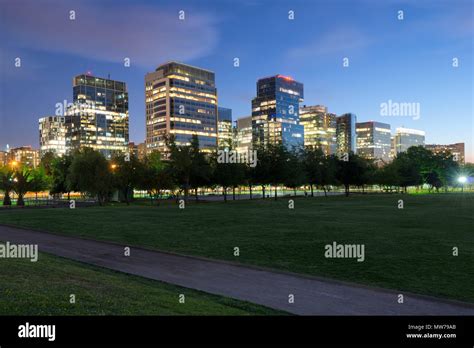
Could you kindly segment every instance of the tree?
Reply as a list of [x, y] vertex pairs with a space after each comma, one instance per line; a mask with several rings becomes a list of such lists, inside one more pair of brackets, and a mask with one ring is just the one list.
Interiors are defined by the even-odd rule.
[[311, 196], [314, 196], [314, 186], [322, 188], [324, 192], [327, 197], [327, 187], [336, 182], [337, 158], [336, 156], [325, 156], [322, 150], [317, 147], [306, 147], [304, 151], [304, 169], [306, 174], [307, 180], [310, 185], [311, 192]]
[[151, 199], [156, 198], [159, 206], [159, 198], [164, 190], [169, 189], [173, 189], [174, 187], [173, 177], [169, 169], [169, 164], [162, 160], [160, 152], [154, 151], [146, 156], [143, 165], [140, 166], [142, 172], [138, 175], [140, 179], [138, 185], [138, 187], [147, 191], [151, 198]]
[[198, 199], [198, 188], [206, 186], [210, 184], [211, 174], [211, 168], [208, 160], [205, 155], [200, 149], [199, 145], [199, 141], [197, 135], [193, 135], [191, 139], [190, 151], [191, 159], [191, 168], [189, 180], [189, 185], [191, 189], [194, 189], [196, 202]]
[[345, 195], [349, 197], [350, 191], [350, 185], [360, 185], [364, 181], [363, 177], [365, 173], [366, 166], [363, 160], [357, 155], [350, 153], [347, 159], [347, 161], [343, 160], [338, 160], [337, 165], [338, 163], [336, 177], [339, 182], [344, 185], [345, 191]]
[[54, 160], [57, 158], [54, 152], [48, 151], [50, 152], [47, 152], [42, 156], [40, 166], [44, 168], [44, 171], [46, 175], [50, 176], [52, 175], [53, 165]]
[[308, 181], [307, 178], [304, 166], [302, 159], [302, 155], [296, 151], [291, 151], [293, 152], [289, 152], [287, 160], [287, 167], [285, 175], [283, 182], [285, 186], [293, 189], [295, 197], [296, 195], [296, 189], [304, 184]]
[[189, 146], [180, 146], [176, 145], [174, 135], [172, 135], [166, 139], [167, 145], [168, 150], [169, 148], [169, 163], [170, 169], [173, 174], [174, 179], [176, 183], [184, 193], [184, 198], [187, 202], [189, 193], [191, 177], [193, 173], [193, 166], [192, 153], [193, 149]]
[[17, 206], [24, 206], [25, 204], [24, 199], [24, 195], [29, 191], [31, 191], [32, 187], [32, 170], [23, 166], [15, 170], [14, 174], [13, 183], [13, 189], [16, 193], [18, 197], [17, 200]]
[[13, 171], [11, 170], [6, 166], [2, 167], [0, 167], [0, 188], [4, 193], [3, 205], [5, 206], [9, 206], [12, 204], [10, 194], [13, 190]]
[[113, 158], [110, 166], [112, 170], [113, 179], [114, 179], [113, 183], [115, 188], [118, 189], [121, 194], [121, 200], [125, 202], [128, 206], [130, 203], [130, 197], [133, 196], [133, 189], [139, 184], [141, 179], [140, 176], [143, 172], [141, 167], [142, 165], [138, 160], [136, 156], [132, 155], [131, 154], [129, 158], [122, 154], [116, 154]]
[[68, 199], [71, 191], [75, 191], [77, 188], [73, 184], [68, 178], [69, 173], [69, 169], [72, 163], [73, 156], [69, 155], [65, 155], [63, 156], [54, 158], [51, 163], [51, 183], [50, 194], [55, 195], [66, 193], [68, 194]]
[[109, 164], [103, 155], [99, 152], [89, 148], [85, 148], [76, 153], [69, 169], [68, 179], [70, 187], [76, 187], [80, 192], [87, 193], [91, 196], [97, 197], [100, 206], [104, 204], [109, 197], [113, 188], [113, 178]]
[[47, 190], [50, 185], [51, 181], [51, 178], [46, 175], [46, 171], [42, 164], [38, 168], [31, 170], [31, 174], [30, 191], [35, 193], [35, 199], [37, 200], [38, 196], [38, 192], [39, 192]]

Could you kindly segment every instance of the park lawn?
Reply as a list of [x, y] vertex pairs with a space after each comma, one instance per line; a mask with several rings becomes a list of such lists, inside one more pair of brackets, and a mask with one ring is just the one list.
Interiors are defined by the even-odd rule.
[[[24, 259], [0, 259], [0, 315], [281, 315], [286, 313], [245, 302], [188, 289], [160, 282], [84, 264], [41, 253], [37, 263]], [[77, 298], [75, 305], [69, 302], [71, 293]], [[185, 303], [179, 303], [179, 294], [185, 294]]]
[[[129, 207], [122, 205], [76, 209], [31, 209], [0, 211], [0, 222], [50, 231], [67, 235], [91, 238], [206, 257], [233, 261], [312, 275], [322, 276], [376, 286], [474, 302], [474, 194], [450, 194], [410, 195], [382, 194], [304, 198], [295, 199], [295, 209], [288, 209], [288, 199], [204, 203], [196, 204], [189, 203], [185, 209], [179, 209], [174, 203], [155, 207], [139, 205]], [[324, 257], [325, 245], [334, 243], [365, 244], [365, 262], [358, 262], [354, 259], [330, 259]], [[459, 256], [452, 256], [453, 247], [459, 247]], [[240, 256], [234, 256], [234, 247], [240, 248]], [[404, 209], [397, 209], [400, 198], [404, 204]]]

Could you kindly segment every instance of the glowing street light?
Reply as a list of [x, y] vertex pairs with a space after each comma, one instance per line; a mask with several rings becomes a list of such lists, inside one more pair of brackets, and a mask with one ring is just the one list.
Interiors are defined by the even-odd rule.
[[114, 170], [119, 166], [116, 164], [111, 164], [111, 166], [110, 167], [112, 171], [116, 171]]
[[12, 163], [10, 163], [12, 167], [12, 169], [16, 168], [18, 165], [19, 164], [18, 161], [14, 160], [12, 161], [10, 162]]
[[463, 192], [464, 185], [468, 180], [466, 176], [461, 176], [459, 177], [458, 177], [457, 181], [461, 184], [461, 188], [462, 188], [461, 192]]

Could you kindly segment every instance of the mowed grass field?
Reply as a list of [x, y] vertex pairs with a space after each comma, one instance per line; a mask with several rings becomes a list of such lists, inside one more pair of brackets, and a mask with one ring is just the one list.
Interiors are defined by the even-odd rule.
[[[306, 198], [296, 198], [294, 209], [288, 209], [288, 199], [203, 203], [197, 204], [189, 203], [184, 210], [175, 205], [149, 206], [139, 205], [126, 206], [122, 205], [76, 209], [31, 209], [0, 211], [0, 222], [50, 231], [67, 235], [84, 237], [219, 259], [307, 274], [327, 277], [422, 294], [474, 302], [474, 194], [452, 194], [412, 195], [381, 194]], [[325, 245], [335, 242], [342, 244], [365, 244], [365, 262], [358, 262], [354, 259], [332, 259], [324, 257]], [[234, 256], [234, 247], [240, 248], [240, 256]], [[453, 247], [459, 248], [459, 256], [453, 256]], [[399, 199], [403, 200], [404, 209], [398, 209]]]
[[[38, 262], [34, 263], [24, 259], [0, 259], [0, 315], [279, 315], [287, 313], [248, 303], [175, 286], [156, 281], [112, 271], [40, 253]], [[75, 294], [76, 303], [70, 304], [70, 294]], [[184, 303], [179, 302], [180, 293], [184, 295]]]

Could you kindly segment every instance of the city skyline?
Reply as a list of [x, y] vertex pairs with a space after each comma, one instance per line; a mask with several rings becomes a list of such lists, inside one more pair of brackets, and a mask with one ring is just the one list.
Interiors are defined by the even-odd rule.
[[[129, 87], [130, 103], [130, 140], [140, 144], [145, 138], [144, 75], [169, 59], [215, 71], [218, 105], [233, 109], [234, 120], [251, 114], [251, 101], [256, 95], [255, 82], [262, 77], [280, 74], [291, 76], [305, 85], [305, 105], [325, 105], [334, 114], [355, 113], [358, 123], [371, 120], [391, 124], [392, 129], [402, 127], [426, 130], [426, 144], [450, 144], [464, 141], [466, 145], [466, 161], [473, 162], [472, 139], [472, 80], [469, 76], [472, 71], [472, 53], [469, 49], [470, 30], [473, 22], [459, 8], [453, 9], [442, 3], [432, 8], [400, 2], [392, 2], [383, 5], [365, 1], [353, 4], [343, 1], [334, 5], [324, 2], [326, 12], [339, 19], [349, 19], [342, 28], [334, 28], [320, 32], [313, 26], [303, 30], [310, 19], [298, 1], [287, 4], [278, 1], [273, 9], [263, 12], [265, 1], [254, 4], [247, 2], [236, 6], [235, 14], [229, 12], [222, 3], [209, 1], [198, 9], [188, 2], [177, 3], [174, 7], [143, 3], [130, 13], [130, 22], [141, 11], [152, 9], [170, 25], [167, 56], [163, 56], [149, 41], [149, 34], [143, 34], [139, 41], [150, 46], [149, 50], [138, 49], [139, 54], [127, 54], [127, 46], [119, 43], [103, 43], [103, 38], [91, 39], [90, 47], [74, 48], [65, 39], [69, 25], [87, 24], [91, 13], [99, 11], [105, 4], [95, 5], [86, 1], [88, 11], [81, 11], [83, 4], [44, 2], [46, 20], [59, 14], [65, 18], [53, 25], [63, 30], [54, 37], [59, 43], [56, 48], [46, 43], [42, 49], [37, 44], [46, 33], [36, 27], [41, 19], [28, 17], [25, 11], [36, 6], [33, 2], [24, 1], [19, 4], [8, 4], [1, 25], [2, 40], [5, 44], [1, 70], [5, 78], [1, 88], [0, 146], [38, 145], [37, 118], [53, 114], [56, 103], [71, 99], [68, 83], [72, 77], [90, 70], [96, 76], [105, 77], [110, 73], [112, 79], [125, 81]], [[368, 26], [361, 23], [361, 12], [372, 5], [368, 15], [371, 23], [386, 29], [385, 37], [405, 41], [405, 53], [410, 52], [410, 60], [400, 50], [376, 52], [376, 42], [349, 40], [358, 26], [366, 35]], [[390, 102], [418, 102], [421, 106], [420, 117], [381, 116], [380, 104]], [[445, 23], [439, 28], [443, 33], [423, 44], [424, 49], [414, 49], [414, 41], [428, 35], [421, 22], [428, 18], [438, 18], [438, 23]], [[281, 33], [280, 41], [273, 38], [259, 42], [269, 55], [255, 51], [255, 43], [244, 42], [245, 33], [254, 30], [254, 35]], [[235, 26], [237, 17], [247, 11], [247, 25], [239, 25], [240, 36], [230, 30], [230, 26]], [[120, 17], [126, 12], [127, 6], [122, 6], [103, 16], [106, 23], [112, 15]], [[67, 17], [69, 8], [75, 8], [77, 15], [76, 22], [71, 23]], [[200, 35], [203, 44], [192, 46], [192, 35]], [[294, 33], [300, 34], [295, 44], [283, 38]], [[397, 11], [402, 8], [407, 19], [397, 21]], [[186, 37], [186, 50], [173, 42]], [[315, 36], [319, 39], [320, 45], [312, 45], [307, 36]], [[23, 58], [21, 69], [14, 66], [15, 56]], [[274, 17], [282, 19], [272, 27], [265, 25]], [[452, 57], [459, 57], [459, 68], [451, 67]], [[186, 18], [183, 22], [178, 19], [180, 9], [184, 9]], [[7, 17], [14, 12], [17, 23], [12, 23]], [[124, 57], [130, 57], [130, 67], [124, 67]], [[343, 67], [343, 57], [349, 57], [349, 67]], [[436, 64], [438, 75], [434, 78], [430, 72]], [[11, 103], [27, 97], [30, 103]], [[289, 20], [287, 13], [294, 10], [294, 20]], [[357, 16], [349, 16], [350, 9], [356, 10]], [[469, 10], [469, 2], [461, 2], [465, 9]], [[134, 33], [123, 32], [127, 39]], [[239, 58], [239, 66], [235, 67], [235, 58]], [[116, 47], [122, 47], [123, 52], [117, 53]], [[426, 61], [428, 52], [434, 54]], [[446, 125], [446, 117], [453, 121]], [[43, 90], [35, 90], [43, 84]], [[394, 71], [404, 76], [395, 76]], [[257, 27], [261, 20], [262, 28]]]

